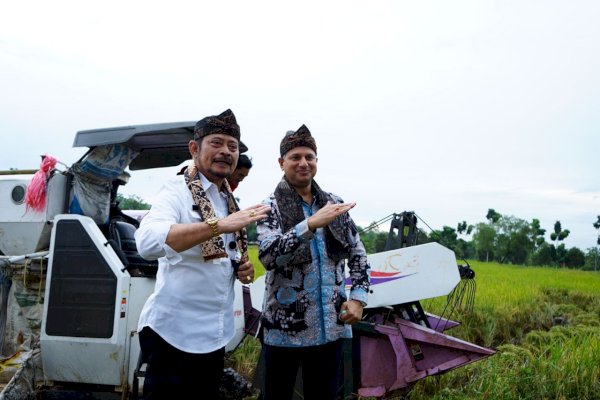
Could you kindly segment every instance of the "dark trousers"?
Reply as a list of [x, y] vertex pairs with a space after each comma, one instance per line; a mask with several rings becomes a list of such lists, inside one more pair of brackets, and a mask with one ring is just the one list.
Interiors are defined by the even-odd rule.
[[139, 334], [141, 350], [144, 359], [147, 363], [143, 389], [145, 400], [201, 399], [213, 400], [218, 399], [219, 388], [224, 366], [224, 348], [205, 354], [197, 354], [184, 352], [172, 346], [149, 327], [145, 327]]
[[305, 400], [335, 400], [340, 376], [342, 355], [342, 339], [323, 345], [297, 348], [283, 347], [265, 345], [265, 381], [263, 395], [263, 400], [285, 400], [292, 399], [298, 369], [302, 365], [303, 394]]

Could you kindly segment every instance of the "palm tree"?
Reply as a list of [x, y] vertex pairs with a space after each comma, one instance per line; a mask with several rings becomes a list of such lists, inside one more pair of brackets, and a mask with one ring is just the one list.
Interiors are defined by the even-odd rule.
[[597, 250], [595, 254], [594, 268], [595, 272], [597, 270], [598, 262], [598, 245], [600, 245], [600, 215], [597, 216], [597, 221], [593, 223], [594, 228], [598, 231], [599, 231], [597, 235], [597, 243], [596, 250]]
[[557, 254], [557, 259], [556, 261], [560, 264], [561, 262], [562, 261], [558, 259], [559, 258], [558, 253], [558, 242], [564, 240], [570, 233], [571, 232], [567, 229], [562, 229], [560, 221], [556, 221], [555, 225], [554, 226], [554, 232], [552, 232], [550, 236], [551, 240], [555, 242], [554, 246]]

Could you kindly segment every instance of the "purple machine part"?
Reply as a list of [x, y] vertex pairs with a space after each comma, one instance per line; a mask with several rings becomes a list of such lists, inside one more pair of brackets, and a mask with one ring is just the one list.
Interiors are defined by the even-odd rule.
[[442, 333], [445, 330], [458, 325], [458, 323], [427, 314], [428, 322], [434, 329], [397, 317], [392, 321], [384, 321], [383, 315], [374, 315], [369, 322], [362, 322], [354, 331], [360, 345], [360, 372], [358, 392], [359, 396], [382, 397], [396, 390], [406, 388], [417, 381], [431, 375], [438, 375], [494, 354], [496, 351], [475, 345]]

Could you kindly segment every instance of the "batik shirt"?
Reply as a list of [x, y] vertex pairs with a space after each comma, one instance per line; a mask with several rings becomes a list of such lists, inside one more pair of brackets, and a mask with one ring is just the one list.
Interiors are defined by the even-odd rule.
[[[345, 279], [344, 269], [346, 260], [336, 262], [327, 256], [324, 231], [321, 227], [314, 234], [308, 227], [307, 219], [318, 211], [316, 204], [302, 203], [305, 219], [287, 232], [282, 232], [279, 210], [275, 196], [273, 194], [263, 202], [272, 208], [266, 219], [258, 222], [259, 257], [266, 270], [266, 284], [263, 314], [264, 342], [269, 345], [291, 347], [299, 347], [320, 345], [342, 338], [348, 338], [352, 336], [351, 326], [341, 322], [339, 318], [342, 303], [346, 301], [346, 282], [350, 287], [350, 298], [366, 304], [369, 287], [369, 267], [364, 247], [357, 233], [353, 235], [349, 226], [347, 231], [351, 245], [350, 254], [348, 261], [349, 279]], [[310, 242], [312, 261], [302, 264], [293, 265], [289, 262], [294, 252], [301, 244]], [[339, 197], [330, 194], [337, 204], [343, 202]]]

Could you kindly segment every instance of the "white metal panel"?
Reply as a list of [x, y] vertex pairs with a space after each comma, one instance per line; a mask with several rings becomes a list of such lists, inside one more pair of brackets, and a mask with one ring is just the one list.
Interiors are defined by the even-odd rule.
[[[115, 296], [116, 304], [113, 325], [113, 335], [109, 338], [96, 338], [52, 336], [46, 334], [46, 324], [49, 300], [45, 300], [40, 339], [44, 372], [47, 379], [58, 381], [90, 383], [121, 386], [126, 383], [128, 369], [125, 364], [126, 360], [127, 318], [127, 312], [122, 316], [120, 306], [124, 300], [125, 304], [129, 304], [129, 294], [130, 276], [126, 271], [122, 271], [123, 265], [110, 246], [105, 245], [106, 239], [92, 219], [86, 216], [61, 214], [56, 218], [55, 222], [66, 219], [78, 219], [94, 243], [98, 251], [106, 261], [117, 278], [117, 284]], [[50, 294], [50, 287], [52, 279], [53, 252], [56, 228], [52, 230], [50, 253], [46, 286], [46, 294]]]
[[141, 311], [147, 299], [154, 291], [155, 283], [155, 279], [147, 277], [132, 277], [130, 281], [130, 290], [129, 301], [127, 309], [128, 340], [126, 352], [127, 357], [126, 364], [128, 364], [128, 382], [131, 388], [133, 381], [133, 374], [137, 365], [140, 352], [139, 335], [138, 337], [137, 327]]
[[57, 214], [63, 212], [66, 193], [66, 176], [59, 174], [54, 174], [48, 182], [46, 208], [41, 212], [36, 212], [32, 210], [27, 211], [26, 203], [17, 204], [12, 201], [11, 194], [14, 187], [19, 185], [26, 187], [34, 175], [1, 176], [0, 183], [0, 250], [6, 255], [18, 255], [32, 253], [49, 247], [51, 227], [49, 223]]
[[[413, 246], [386, 252], [371, 254], [368, 258], [371, 268], [371, 284], [367, 308], [388, 306], [446, 295], [459, 283], [460, 277], [454, 252], [437, 243], [430, 243], [422, 245]], [[258, 310], [262, 310], [265, 287], [265, 277], [261, 275], [251, 286], [252, 305]], [[350, 290], [350, 279], [346, 278], [346, 288], [348, 295]]]
[[265, 292], [265, 288], [266, 286], [265, 281], [265, 277], [266, 276], [262, 275], [250, 286], [250, 290], [252, 302], [252, 307], [257, 310], [262, 311], [263, 307], [263, 303]]
[[48, 243], [50, 235], [50, 227], [45, 220], [42, 222], [0, 222], [0, 250], [6, 255], [12, 256], [28, 254], [44, 248], [43, 245]]
[[124, 365], [125, 347], [125, 337], [120, 340], [62, 337], [51, 336], [44, 339], [41, 343], [44, 373], [47, 379], [54, 381], [85, 383], [119, 386], [123, 385], [121, 374]]
[[[428, 243], [420, 245], [369, 255], [368, 259], [371, 267], [371, 288], [368, 299], [368, 308], [394, 305], [446, 295], [459, 283], [460, 277], [454, 252], [437, 243]], [[347, 281], [347, 289], [349, 289], [348, 280]]]
[[244, 334], [245, 318], [243, 300], [243, 292], [242, 285], [240, 281], [236, 279], [234, 285], [234, 295], [235, 295], [233, 307], [235, 335], [225, 347], [225, 351], [229, 352], [235, 349], [240, 343], [243, 340], [245, 333]]

